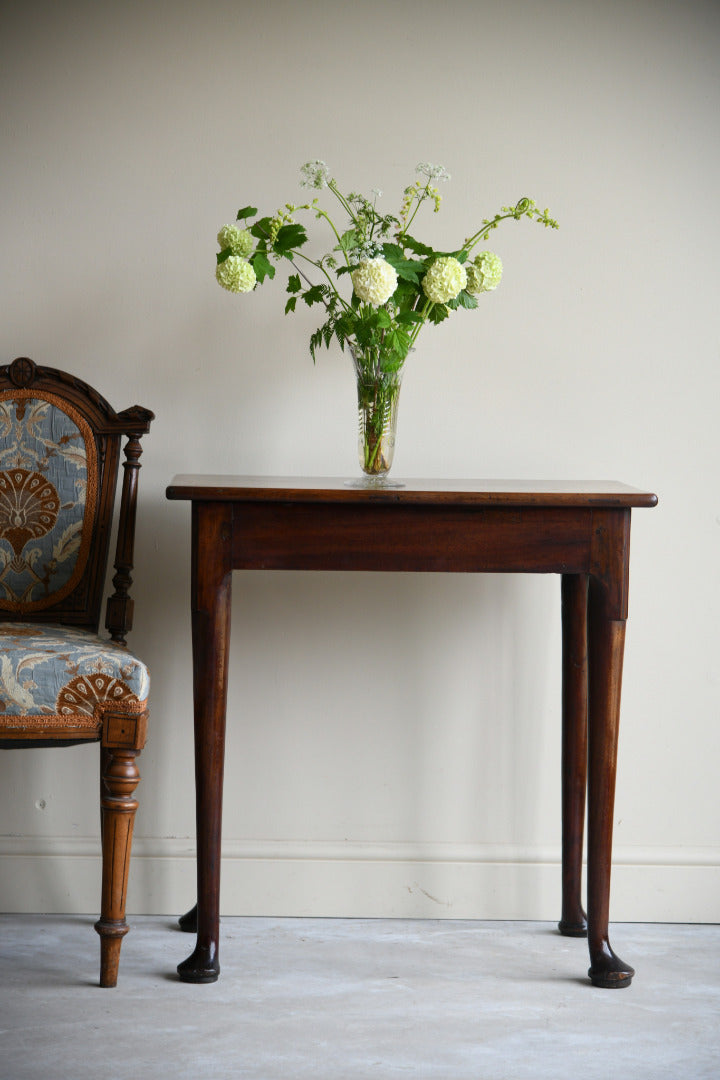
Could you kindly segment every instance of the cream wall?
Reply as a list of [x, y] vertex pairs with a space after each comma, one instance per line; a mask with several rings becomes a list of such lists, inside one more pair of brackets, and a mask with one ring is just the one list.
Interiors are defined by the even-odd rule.
[[[511, 223], [492, 237], [507, 269], [501, 289], [438, 329], [427, 328], [405, 374], [395, 470], [405, 476], [614, 478], [659, 492], [659, 509], [635, 513], [615, 836], [614, 919], [717, 920], [720, 916], [718, 589], [718, 224], [720, 7], [702, 0], [434, 2], [424, 0], [67, 2], [0, 7], [1, 362], [22, 354], [73, 371], [99, 387], [119, 410], [137, 402], [157, 412], [141, 477], [133, 645], [149, 662], [153, 679], [151, 737], [144, 755], [129, 908], [135, 912], [180, 912], [194, 892], [188, 507], [165, 502], [164, 489], [176, 471], [355, 475], [354, 394], [349, 362], [333, 350], [313, 366], [305, 349], [314, 313], [283, 318], [283, 282], [245, 299], [224, 294], [213, 281], [215, 233], [246, 202], [269, 211], [300, 196], [297, 167], [308, 158], [323, 157], [346, 188], [384, 188], [383, 207], [394, 210], [418, 160], [441, 162], [452, 172], [440, 216], [426, 218], [423, 235], [452, 246], [498, 206], [529, 193], [562, 222], [558, 233]], [[228, 913], [559, 917], [559, 585], [556, 578], [267, 574], [235, 575], [225, 814], [222, 910]], [[98, 902], [96, 747], [63, 752], [37, 750], [0, 755], [0, 908], [95, 912]]]

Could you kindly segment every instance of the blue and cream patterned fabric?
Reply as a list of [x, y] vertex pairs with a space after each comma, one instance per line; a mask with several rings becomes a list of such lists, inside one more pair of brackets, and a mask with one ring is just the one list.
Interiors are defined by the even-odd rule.
[[144, 664], [126, 649], [87, 631], [69, 627], [7, 622], [0, 624], [0, 709], [3, 727], [13, 726], [19, 733], [33, 728], [33, 717], [45, 724], [49, 717], [56, 717], [60, 729], [65, 721], [71, 727], [78, 727], [77, 720], [89, 727], [96, 725], [104, 707], [117, 704], [132, 712], [141, 711], [149, 694], [149, 674]]
[[28, 390], [16, 389], [0, 398], [0, 608], [17, 612], [41, 610], [63, 599], [75, 588], [84, 571], [92, 535], [96, 504], [97, 467], [95, 442], [88, 424], [72, 407], [49, 394], [42, 396]]

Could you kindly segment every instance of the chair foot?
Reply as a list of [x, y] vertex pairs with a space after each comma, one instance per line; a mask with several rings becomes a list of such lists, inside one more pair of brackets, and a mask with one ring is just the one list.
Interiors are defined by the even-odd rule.
[[93, 926], [101, 938], [101, 954], [100, 987], [105, 988], [114, 988], [117, 984], [120, 953], [123, 938], [129, 929], [126, 923], [120, 923], [104, 922], [101, 917]]
[[197, 933], [197, 904], [183, 915], [179, 917], [178, 922], [179, 927], [183, 932], [192, 933]]
[[178, 965], [177, 970], [180, 980], [184, 982], [204, 984], [217, 981], [220, 971], [219, 961], [216, 950], [211, 950], [197, 945], [190, 957]]

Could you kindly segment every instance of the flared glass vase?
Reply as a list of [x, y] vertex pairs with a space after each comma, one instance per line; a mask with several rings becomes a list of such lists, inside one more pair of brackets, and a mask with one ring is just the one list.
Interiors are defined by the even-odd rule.
[[386, 477], [392, 465], [395, 451], [399, 400], [404, 365], [397, 366], [376, 348], [362, 349], [358, 346], [348, 346], [353, 362], [356, 377], [358, 412], [358, 454], [360, 467], [366, 476], [380, 480]]

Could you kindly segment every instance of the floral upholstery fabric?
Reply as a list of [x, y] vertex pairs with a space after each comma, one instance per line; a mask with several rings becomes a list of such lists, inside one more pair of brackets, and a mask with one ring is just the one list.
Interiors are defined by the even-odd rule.
[[19, 389], [4, 394], [0, 402], [0, 610], [38, 610], [58, 602], [76, 586], [85, 568], [94, 520], [96, 495], [96, 452], [93, 436], [85, 420], [64, 402], [26, 390]]
[[0, 624], [0, 727], [6, 730], [10, 727], [21, 733], [33, 728], [33, 718], [44, 727], [51, 716], [74, 727], [96, 725], [103, 707], [117, 703], [134, 712], [143, 709], [149, 693], [149, 674], [144, 664], [125, 648], [84, 630], [60, 626], [5, 622]]

